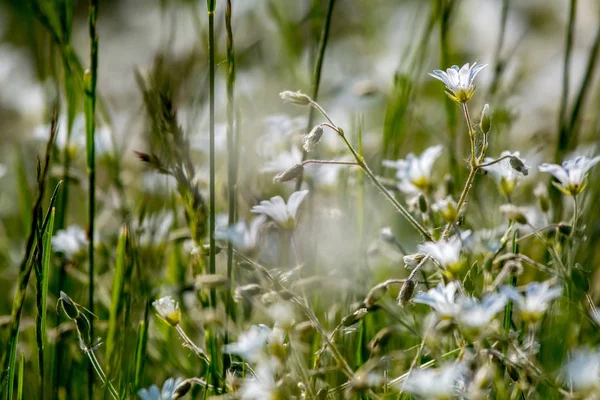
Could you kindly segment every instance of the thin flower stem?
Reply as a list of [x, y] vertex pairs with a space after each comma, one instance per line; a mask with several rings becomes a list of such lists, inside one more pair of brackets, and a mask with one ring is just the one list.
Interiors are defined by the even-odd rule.
[[509, 155], [507, 155], [487, 163], [483, 164], [479, 164], [477, 165], [477, 169], [487, 167], [495, 164], [501, 161], [513, 157]]
[[[475, 154], [475, 132], [473, 128], [472, 123], [466, 102], [462, 102], [462, 106], [467, 124], [471, 146], [471, 156], [470, 171], [458, 201], [456, 211], [457, 215], [460, 215], [462, 208], [465, 203], [479, 167], [477, 161]], [[443, 239], [447, 239], [451, 231], [452, 224], [448, 223], [444, 229], [442, 236]], [[483, 148], [480, 158], [484, 156], [485, 148]]]
[[197, 346], [187, 335], [178, 323], [175, 327], [177, 332], [180, 336], [184, 342], [186, 347], [189, 347], [196, 355], [200, 359], [204, 361], [208, 364], [210, 364], [210, 360], [204, 351]]
[[429, 241], [435, 241], [429, 232], [416, 220], [409, 213], [379, 181], [370, 169], [364, 160], [356, 151], [346, 138], [342, 130], [338, 128], [340, 136], [356, 160], [357, 163], [375, 185], [394, 206], [404, 218], [406, 218], [409, 222], [423, 237]]
[[344, 161], [324, 160], [306, 160], [301, 163], [302, 165], [317, 164], [338, 165], [359, 165], [359, 164], [353, 161]]

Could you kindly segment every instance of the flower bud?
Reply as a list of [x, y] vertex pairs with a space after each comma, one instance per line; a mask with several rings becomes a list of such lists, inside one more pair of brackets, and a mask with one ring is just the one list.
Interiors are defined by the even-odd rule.
[[407, 279], [404, 283], [398, 295], [397, 299], [398, 303], [401, 307], [405, 307], [412, 298], [416, 284], [412, 279]]
[[418, 197], [418, 201], [419, 209], [422, 214], [426, 214], [428, 211], [428, 205], [427, 200], [423, 194], [421, 192]]
[[486, 134], [490, 132], [491, 126], [491, 117], [488, 104], [485, 104], [482, 111], [480, 123], [480, 128], [482, 132]]
[[302, 174], [304, 169], [303, 165], [300, 163], [294, 165], [286, 170], [276, 175], [273, 179], [273, 183], [286, 182], [292, 180], [296, 178]]
[[369, 292], [366, 297], [364, 301], [364, 305], [367, 309], [371, 307], [385, 294], [387, 290], [387, 286], [386, 282], [383, 282], [373, 287]]
[[509, 160], [511, 167], [525, 176], [527, 176], [529, 168], [520, 158], [515, 156], [510, 156]]
[[451, 195], [453, 194], [455, 190], [454, 181], [451, 174], [447, 174], [444, 176], [444, 180], [445, 190], [446, 194], [450, 196]]
[[368, 309], [366, 308], [360, 308], [353, 313], [349, 315], [348, 315], [342, 319], [341, 323], [344, 327], [348, 327], [353, 325], [358, 322], [368, 313]]
[[307, 134], [302, 137], [303, 147], [306, 152], [309, 152], [313, 150], [315, 145], [319, 142], [323, 134], [323, 129], [321, 125], [317, 125]]
[[385, 242], [392, 244], [396, 243], [396, 239], [397, 240], [390, 227], [385, 227], [381, 229], [380, 234], [380, 238]]
[[422, 261], [425, 256], [424, 254], [420, 253], [414, 253], [416, 254], [412, 254], [404, 256], [403, 259], [404, 263], [407, 268], [414, 268]]
[[172, 396], [172, 399], [176, 399], [180, 398], [184, 396], [188, 393], [192, 386], [192, 381], [191, 379], [187, 379], [183, 381], [175, 388], [175, 389]]
[[550, 208], [550, 204], [547, 187], [544, 183], [539, 183], [537, 187], [534, 190], [534, 196], [538, 199], [538, 203], [539, 207], [542, 212], [546, 213], [548, 212]]
[[280, 98], [285, 102], [297, 105], [305, 106], [311, 104], [311, 99], [309, 96], [299, 92], [288, 91], [284, 91], [280, 93]]
[[527, 225], [528, 221], [523, 209], [512, 204], [505, 204], [500, 206], [500, 210], [509, 220], [514, 221], [520, 224]]

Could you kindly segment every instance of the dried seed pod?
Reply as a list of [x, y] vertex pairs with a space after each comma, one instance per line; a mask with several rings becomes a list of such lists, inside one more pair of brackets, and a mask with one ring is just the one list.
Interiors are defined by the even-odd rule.
[[273, 179], [274, 183], [286, 182], [295, 179], [303, 173], [304, 167], [301, 163], [293, 165], [284, 171], [276, 175]]
[[353, 325], [360, 321], [369, 311], [367, 308], [360, 308], [353, 313], [349, 315], [348, 315], [342, 319], [341, 323], [344, 327], [348, 327]]

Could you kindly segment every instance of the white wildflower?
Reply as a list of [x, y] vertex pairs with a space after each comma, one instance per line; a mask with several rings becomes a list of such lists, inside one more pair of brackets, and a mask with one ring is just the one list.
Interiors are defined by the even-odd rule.
[[[503, 195], [510, 197], [516, 186], [519, 178], [528, 175], [529, 168], [520, 156], [520, 152], [513, 152], [505, 151], [500, 154], [499, 159], [505, 157], [509, 157], [502, 160], [491, 165], [482, 167], [486, 171], [492, 174], [492, 175], [499, 185], [500, 191]], [[484, 164], [491, 163], [497, 159], [492, 158], [484, 158]]]
[[405, 382], [398, 384], [397, 387], [400, 391], [409, 393], [414, 395], [421, 399], [425, 399], [429, 400], [436, 399], [447, 399], [454, 398], [460, 390], [461, 381], [465, 381], [466, 370], [461, 364], [448, 364], [438, 368], [416, 369], [409, 374]]
[[274, 321], [275, 325], [284, 329], [288, 329], [292, 328], [295, 322], [295, 318], [294, 307], [288, 302], [284, 302], [280, 301], [272, 305], [268, 308], [267, 312], [270, 318]]
[[302, 161], [302, 152], [294, 145], [289, 151], [285, 151], [277, 153], [277, 155], [266, 163], [266, 164], [261, 170], [264, 172], [279, 172], [287, 169], [292, 165], [300, 164]]
[[537, 282], [533, 282], [527, 285], [523, 294], [511, 286], [505, 286], [501, 287], [501, 293], [505, 294], [509, 299], [513, 301], [519, 309], [521, 317], [525, 322], [536, 322], [540, 320], [544, 313], [548, 308], [551, 300], [559, 297], [562, 293], [562, 287], [558, 286], [551, 286], [548, 281], [541, 283]]
[[308, 189], [302, 191], [294, 192], [289, 198], [287, 204], [284, 201], [281, 196], [272, 197], [269, 201], [261, 201], [260, 205], [254, 206], [251, 210], [252, 213], [263, 214], [270, 217], [278, 223], [282, 228], [291, 229], [295, 227], [298, 209], [303, 200], [308, 193]]
[[476, 88], [473, 83], [474, 79], [481, 70], [487, 66], [487, 64], [481, 65], [474, 63], [470, 66], [468, 62], [460, 68], [455, 65], [445, 71], [439, 70], [434, 70], [433, 73], [428, 73], [432, 77], [439, 80], [445, 84], [447, 89], [446, 94], [450, 98], [458, 103], [463, 103], [469, 100], [474, 94]]
[[456, 295], [458, 288], [458, 284], [456, 281], [452, 281], [445, 285], [440, 282], [436, 287], [431, 289], [426, 292], [418, 292], [414, 299], [414, 302], [428, 305], [436, 311], [440, 318], [445, 319], [452, 319], [457, 315], [461, 308], [457, 302], [458, 298]]
[[277, 398], [277, 386], [275, 376], [277, 369], [277, 360], [273, 359], [266, 359], [268, 360], [263, 360], [255, 367], [255, 375], [250, 378], [245, 379], [239, 391], [240, 400], [275, 400]]
[[238, 341], [223, 346], [223, 352], [225, 353], [238, 355], [250, 362], [257, 362], [262, 357], [263, 349], [266, 344], [270, 334], [270, 329], [265, 325], [261, 324], [259, 325], [252, 325], [249, 330], [241, 333], [238, 338]]
[[280, 98], [286, 103], [290, 103], [296, 105], [306, 106], [311, 104], [311, 98], [307, 95], [300, 92], [286, 91], [280, 92]]
[[456, 317], [458, 323], [468, 328], [475, 329], [480, 329], [489, 324], [496, 314], [500, 312], [505, 306], [508, 300], [504, 294], [493, 293], [484, 296], [480, 302], [477, 298], [462, 296], [459, 302], [461, 310]]
[[234, 225], [225, 229], [216, 232], [216, 239], [225, 240], [233, 244], [234, 247], [240, 251], [247, 252], [254, 250], [258, 243], [260, 230], [266, 220], [266, 216], [262, 215], [259, 215], [251, 221], [249, 225], [244, 221], [239, 221]]
[[580, 392], [587, 393], [595, 391], [600, 394], [600, 350], [580, 349], [574, 352], [570, 355], [569, 360], [561, 369], [561, 377], [564, 383], [571, 389]]
[[164, 383], [160, 392], [156, 385], [152, 385], [149, 389], [142, 389], [138, 391], [138, 396], [143, 400], [172, 400], [175, 393], [175, 390], [180, 383], [183, 382], [181, 378], [173, 379], [175, 378], [168, 378]]
[[428, 255], [434, 259], [441, 267], [450, 272], [458, 272], [462, 267], [462, 262], [460, 255], [462, 244], [461, 240], [458, 236], [454, 236], [448, 240], [440, 240], [436, 242], [426, 242], [418, 246], [418, 252]]
[[66, 258], [71, 259], [76, 254], [85, 249], [89, 242], [86, 232], [78, 226], [72, 225], [67, 228], [68, 229], [58, 231], [52, 239], [52, 246], [56, 252], [63, 253]]
[[426, 190], [431, 184], [431, 173], [433, 165], [443, 151], [443, 146], [439, 145], [427, 148], [419, 157], [410, 152], [405, 159], [400, 159], [395, 161], [387, 160], [382, 161], [384, 166], [390, 168], [395, 168], [397, 171], [397, 177], [403, 185], [398, 187], [405, 192], [410, 189], [406, 184], [412, 185], [420, 190]]
[[600, 161], [600, 156], [590, 158], [583, 156], [579, 156], [572, 160], [564, 161], [561, 165], [544, 163], [538, 167], [541, 172], [547, 172], [552, 174], [560, 183], [560, 184], [553, 182], [554, 186], [566, 195], [576, 196], [584, 190], [588, 171]]
[[152, 303], [159, 317], [172, 326], [177, 326], [181, 318], [181, 314], [179, 306], [177, 302], [173, 300], [171, 296], [167, 296], [160, 298]]
[[0, 164], [0, 178], [1, 178], [6, 175], [7, 169], [4, 165]]

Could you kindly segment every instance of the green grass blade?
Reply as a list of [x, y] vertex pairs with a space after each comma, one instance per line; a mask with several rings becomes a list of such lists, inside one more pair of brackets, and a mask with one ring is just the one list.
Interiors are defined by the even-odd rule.
[[138, 329], [137, 341], [136, 346], [135, 363], [134, 386], [135, 390], [139, 389], [141, 385], [141, 381], [143, 372], [144, 362], [146, 358], [146, 347], [148, 335], [148, 325], [147, 321], [140, 321]]
[[127, 260], [127, 245], [128, 231], [126, 226], [123, 225], [117, 248], [116, 263], [113, 280], [112, 295], [109, 316], [109, 323], [106, 344], [107, 374], [108, 376], [113, 367], [113, 361], [115, 345], [115, 340], [118, 330], [117, 321], [120, 310], [122, 306], [125, 273]]
[[24, 365], [25, 361], [24, 358], [24, 354], [25, 353], [21, 352], [19, 369], [18, 380], [17, 396], [17, 400], [22, 400], [23, 398], [23, 392], [24, 372]]

